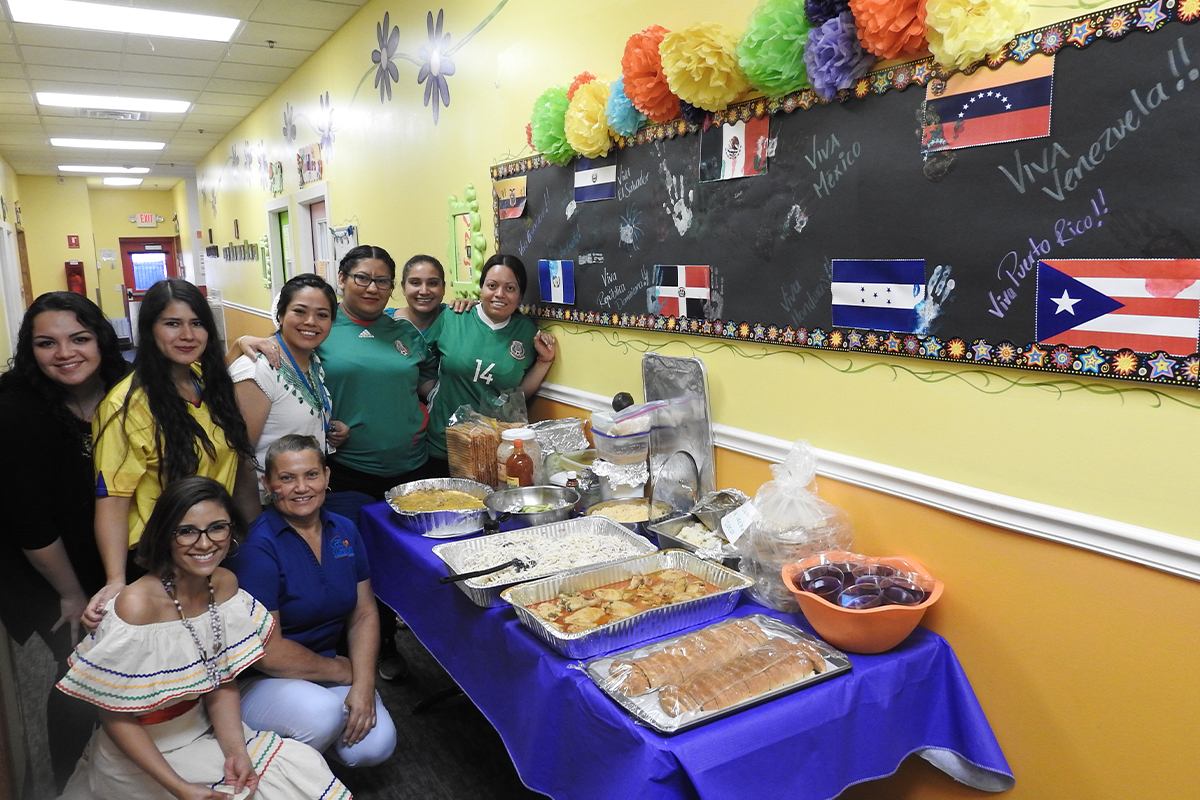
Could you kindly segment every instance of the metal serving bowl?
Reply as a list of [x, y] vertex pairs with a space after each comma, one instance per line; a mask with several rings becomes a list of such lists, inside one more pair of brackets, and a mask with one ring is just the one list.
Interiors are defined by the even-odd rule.
[[[484, 500], [489, 517], [499, 523], [499, 530], [504, 531], [564, 521], [572, 516], [580, 500], [580, 493], [574, 488], [551, 486], [532, 486], [495, 491]], [[551, 504], [551, 511], [521, 512], [523, 507]]]
[[606, 501], [590, 506], [585, 513], [589, 516], [597, 515], [606, 516], [602, 512], [608, 509], [625, 506], [634, 506], [645, 509], [650, 519], [634, 522], [614, 521], [632, 531], [648, 538], [652, 538], [654, 534], [648, 533], [647, 524], [661, 521], [671, 516], [672, 510], [669, 505], [661, 502], [652, 504], [652, 501], [644, 498], [626, 498]]
[[386, 492], [385, 499], [400, 519], [401, 527], [410, 532], [433, 538], [454, 538], [482, 531], [487, 513], [486, 508], [459, 510], [413, 512], [400, 509], [394, 501], [398, 498], [421, 489], [447, 489], [465, 492], [485, 502], [492, 491], [490, 486], [464, 478], [435, 478], [415, 481], [399, 485]]

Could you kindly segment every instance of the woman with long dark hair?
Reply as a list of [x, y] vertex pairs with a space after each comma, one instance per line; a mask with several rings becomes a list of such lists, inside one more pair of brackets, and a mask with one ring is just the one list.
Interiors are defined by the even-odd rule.
[[144, 296], [138, 321], [138, 350], [132, 375], [116, 385], [101, 404], [94, 423], [96, 475], [95, 533], [106, 573], [106, 584], [90, 601], [83, 620], [90, 628], [99, 623], [105, 604], [125, 586], [130, 549], [135, 547], [164, 485], [184, 477], [199, 475], [213, 478], [234, 494], [244, 514], [255, 516], [259, 507], [253, 472], [254, 450], [235, 398], [233, 383], [225, 367], [214, 316], [199, 289], [181, 278], [157, 282]]
[[[93, 534], [94, 497], [91, 418], [102, 397], [129, 371], [112, 327], [99, 308], [86, 297], [70, 292], [54, 292], [40, 295], [27, 310], [19, 329], [14, 356], [0, 379], [0, 463], [6, 464], [5, 487], [12, 499], [0, 507], [0, 620], [17, 645], [25, 645], [35, 632], [47, 644], [57, 663], [58, 678], [67, 670], [67, 658], [79, 638], [80, 617], [90, 595], [104, 585], [104, 572]], [[95, 715], [60, 693], [52, 692], [46, 706], [51, 765], [60, 790], [91, 733]], [[21, 701], [43, 702], [22, 692]], [[31, 745], [33, 751], [44, 752], [45, 745]]]

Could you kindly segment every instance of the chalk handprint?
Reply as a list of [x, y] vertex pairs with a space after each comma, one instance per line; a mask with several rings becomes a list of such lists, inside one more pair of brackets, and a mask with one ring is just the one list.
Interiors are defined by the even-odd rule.
[[694, 190], [686, 189], [684, 176], [674, 177], [663, 163], [660, 169], [667, 184], [668, 200], [664, 205], [674, 224], [680, 236], [685, 235], [691, 226], [693, 215], [690, 204], [694, 202]]
[[704, 311], [705, 319], [713, 320], [721, 318], [723, 313], [723, 297], [724, 281], [716, 266], [710, 266], [710, 290], [709, 299], [705, 302]]
[[917, 334], [926, 335], [936, 332], [941, 325], [941, 317], [946, 306], [953, 301], [954, 297], [952, 293], [956, 283], [951, 277], [951, 265], [938, 265], [927, 283], [925, 297], [915, 307], [918, 318]]

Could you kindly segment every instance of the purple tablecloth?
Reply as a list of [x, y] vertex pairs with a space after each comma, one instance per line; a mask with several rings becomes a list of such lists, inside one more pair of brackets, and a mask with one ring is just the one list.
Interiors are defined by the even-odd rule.
[[[641, 800], [695, 798], [786, 797], [790, 800], [828, 800], [852, 785], [892, 774], [905, 757], [915, 752], [964, 783], [988, 791], [1005, 791], [1015, 783], [1006, 761], [951, 647], [939, 636], [920, 627], [899, 648], [877, 656], [852, 655], [851, 673], [673, 736], [664, 736], [637, 723], [595, 686], [574, 661], [559, 656], [524, 628], [511, 609], [480, 609], [452, 584], [439, 585], [446, 568], [430, 549], [439, 542], [402, 531], [386, 503], [364, 507], [359, 524], [370, 556], [375, 591], [405, 622], [499, 732], [525, 785], [561, 800], [637, 797]], [[777, 612], [743, 600], [732, 616], [764, 613], [812, 631], [802, 616]]]

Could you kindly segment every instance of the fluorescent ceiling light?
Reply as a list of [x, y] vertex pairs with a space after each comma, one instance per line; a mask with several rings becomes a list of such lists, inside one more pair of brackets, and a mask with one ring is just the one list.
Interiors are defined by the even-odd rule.
[[187, 101], [73, 94], [48, 92], [37, 92], [36, 96], [39, 104], [47, 106], [154, 112], [173, 113], [183, 113], [189, 110], [191, 103]]
[[93, 166], [59, 165], [57, 170], [65, 172], [94, 173], [129, 174], [145, 174], [150, 172], [150, 168], [146, 167]]
[[160, 142], [121, 140], [91, 139], [57, 138], [50, 138], [51, 146], [73, 148], [100, 149], [129, 150], [161, 150], [165, 147], [165, 143]]
[[13, 21], [17, 22], [102, 31], [225, 42], [229, 41], [241, 21], [233, 18], [156, 10], [69, 0], [7, 0]]
[[143, 179], [139, 178], [111, 177], [105, 177], [103, 180], [103, 185], [108, 186], [137, 186], [143, 184]]

